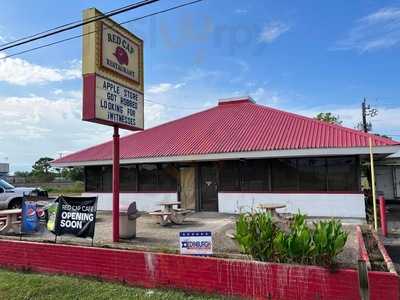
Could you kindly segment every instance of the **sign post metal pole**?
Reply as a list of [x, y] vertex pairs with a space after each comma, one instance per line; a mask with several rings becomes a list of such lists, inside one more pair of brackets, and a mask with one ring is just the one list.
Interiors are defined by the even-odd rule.
[[113, 209], [112, 213], [113, 221], [113, 242], [119, 242], [119, 205], [120, 183], [119, 179], [120, 171], [120, 161], [119, 138], [119, 130], [118, 126], [114, 126], [113, 143], [113, 160], [112, 181], [113, 203]]
[[97, 123], [114, 127], [112, 157], [113, 162], [112, 173], [112, 192], [113, 196], [112, 211], [112, 242], [118, 242], [120, 237], [119, 232], [120, 162], [119, 128], [135, 131], [144, 130], [144, 88], [143, 65], [143, 40], [138, 37], [96, 9], [91, 8], [84, 10], [84, 21], [100, 18], [94, 22], [85, 22], [83, 29], [83, 54], [82, 64], [83, 86], [83, 103], [82, 120]]

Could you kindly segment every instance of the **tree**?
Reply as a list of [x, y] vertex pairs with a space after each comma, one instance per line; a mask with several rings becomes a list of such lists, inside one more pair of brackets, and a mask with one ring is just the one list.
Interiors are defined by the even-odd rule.
[[18, 177], [22, 177], [25, 178], [30, 176], [30, 172], [28, 171], [15, 171], [14, 174], [14, 176]]
[[340, 125], [342, 124], [342, 121], [341, 121], [339, 116], [338, 115], [334, 115], [330, 112], [322, 112], [316, 115], [315, 119], [326, 122], [331, 124], [335, 124]]
[[384, 134], [381, 134], [375, 133], [373, 134], [379, 137], [383, 137], [389, 139], [393, 139], [393, 138]]
[[54, 179], [56, 174], [53, 171], [53, 169], [50, 163], [54, 159], [47, 157], [43, 157], [38, 160], [35, 163], [32, 167], [32, 170], [31, 174], [34, 178], [45, 181], [50, 181]]
[[83, 181], [84, 177], [83, 168], [81, 167], [73, 167], [69, 168], [63, 168], [61, 172], [61, 176], [66, 178], [72, 181]]
[[50, 162], [54, 160], [53, 159], [48, 157], [43, 157], [38, 160], [35, 163], [32, 167], [32, 173], [45, 174], [49, 174], [52, 169]]

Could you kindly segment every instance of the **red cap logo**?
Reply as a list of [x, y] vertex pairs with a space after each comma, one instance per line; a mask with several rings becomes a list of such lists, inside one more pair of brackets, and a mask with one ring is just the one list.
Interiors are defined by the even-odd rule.
[[116, 57], [116, 58], [119, 64], [124, 65], [128, 65], [129, 61], [129, 58], [127, 53], [122, 47], [118, 46], [116, 49], [115, 53], [112, 54]]

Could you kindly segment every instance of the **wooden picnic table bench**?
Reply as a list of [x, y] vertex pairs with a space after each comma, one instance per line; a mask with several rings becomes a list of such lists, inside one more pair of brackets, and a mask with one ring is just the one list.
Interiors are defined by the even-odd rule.
[[184, 220], [186, 216], [193, 212], [190, 210], [183, 209], [177, 208], [173, 208], [173, 207], [181, 204], [182, 203], [176, 201], [173, 201], [169, 202], [162, 202], [158, 203], [162, 206], [162, 209], [157, 211], [151, 212], [149, 214], [160, 218], [158, 223], [163, 226], [164, 226], [170, 223], [179, 224], [183, 224]]
[[268, 212], [270, 212], [273, 216], [280, 217], [277, 211], [276, 210], [280, 208], [284, 208], [287, 206], [283, 204], [269, 203], [260, 203], [262, 204], [258, 204], [257, 207], [262, 210]]
[[18, 220], [18, 216], [21, 215], [22, 210], [20, 209], [9, 209], [7, 210], [0, 210], [0, 220], [3, 224], [0, 228], [0, 232], [1, 234], [5, 234], [12, 230], [13, 230], [15, 234], [20, 232], [20, 226], [21, 222], [22, 221]]

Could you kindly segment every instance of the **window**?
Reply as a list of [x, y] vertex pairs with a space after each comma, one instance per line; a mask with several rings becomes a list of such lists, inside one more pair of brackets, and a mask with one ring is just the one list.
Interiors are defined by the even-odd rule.
[[100, 192], [102, 188], [101, 167], [95, 166], [91, 166], [89, 167], [85, 167], [85, 191], [88, 192]]
[[268, 191], [269, 189], [268, 162], [265, 160], [245, 160], [240, 163], [241, 180], [242, 178], [241, 185], [241, 191]]
[[102, 192], [107, 193], [111, 193], [112, 191], [112, 166], [103, 166], [101, 167], [102, 181]]
[[112, 192], [112, 166], [90, 166], [85, 168], [85, 188], [87, 192], [108, 192], [106, 193]]
[[219, 165], [220, 173], [220, 187], [222, 191], [239, 191], [240, 189], [240, 180], [239, 165], [239, 161], [221, 161]]
[[177, 191], [177, 180], [178, 172], [174, 165], [170, 164], [144, 164], [139, 166], [139, 190], [144, 191]]
[[136, 165], [121, 165], [120, 168], [120, 188], [122, 192], [138, 191], [137, 190], [137, 170]]
[[142, 164], [144, 165], [139, 165], [139, 190], [142, 191], [153, 191], [157, 190], [158, 186], [158, 169], [156, 164]]
[[158, 189], [161, 191], [176, 191], [177, 189], [177, 178], [178, 172], [175, 166], [171, 164], [161, 164], [159, 165], [158, 184]]
[[326, 191], [327, 187], [326, 162], [326, 158], [303, 158], [298, 160], [297, 164], [299, 176], [299, 187], [300, 191]]
[[272, 185], [272, 191], [298, 191], [298, 181], [297, 160], [295, 159], [271, 159]]
[[355, 157], [337, 157], [333, 158], [328, 158], [327, 161], [328, 191], [359, 191], [358, 184], [358, 174], [356, 173], [358, 169], [357, 166], [357, 161]]

